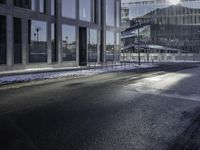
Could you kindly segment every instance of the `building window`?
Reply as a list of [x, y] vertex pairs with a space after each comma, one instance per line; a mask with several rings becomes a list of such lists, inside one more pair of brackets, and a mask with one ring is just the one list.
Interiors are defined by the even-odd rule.
[[32, 0], [31, 3], [31, 8], [34, 12], [36, 9], [36, 0]]
[[46, 22], [41, 21], [29, 20], [29, 53], [29, 61], [30, 63], [41, 62], [47, 62], [47, 26]]
[[21, 64], [22, 62], [22, 23], [20, 18], [14, 18], [14, 22], [13, 20], [14, 26], [14, 64]]
[[79, 0], [79, 16], [80, 20], [87, 21], [91, 21], [91, 0]]
[[39, 0], [39, 12], [42, 13], [46, 13], [46, 0]]
[[24, 8], [29, 9], [33, 8], [31, 7], [32, 3], [31, 0], [14, 0], [14, 6]]
[[6, 17], [4, 16], [0, 16], [0, 64], [6, 64]]
[[57, 54], [55, 40], [55, 24], [51, 24], [51, 43], [52, 57], [52, 62], [57, 62]]
[[115, 23], [114, 19], [115, 21], [114, 17], [115, 19], [114, 14], [114, 10], [115, 6], [114, 8], [115, 4], [114, 0], [106, 0], [106, 25], [110, 26], [114, 26], [114, 21]]
[[0, 4], [5, 4], [7, 2], [4, 0], [0, 0]]
[[110, 31], [106, 31], [106, 61], [114, 61], [114, 33]]
[[75, 61], [76, 59], [76, 28], [73, 26], [66, 25], [62, 25], [62, 53], [63, 51], [62, 55], [63, 61]]
[[54, 16], [55, 14], [55, 0], [51, 0], [51, 15]]
[[74, 0], [62, 0], [62, 16], [64, 17], [71, 18], [75, 19], [76, 17], [76, 1]]
[[97, 52], [98, 40], [97, 36], [98, 38], [98, 33], [97, 35], [98, 31], [95, 29], [89, 29], [88, 32], [88, 61], [91, 62], [97, 62]]
[[116, 27], [120, 27], [120, 4], [118, 0], [116, 3]]

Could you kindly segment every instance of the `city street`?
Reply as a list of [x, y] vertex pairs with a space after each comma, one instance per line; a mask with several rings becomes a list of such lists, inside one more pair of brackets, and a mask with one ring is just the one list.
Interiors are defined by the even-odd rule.
[[86, 77], [54, 79], [45, 81], [34, 81], [25, 84], [21, 83], [10, 85], [0, 87], [0, 149], [3, 150], [184, 150], [200, 150], [200, 64], [186, 63], [176, 63], [174, 64], [162, 64], [155, 68], [137, 69], [139, 70], [110, 73], [104, 73]]

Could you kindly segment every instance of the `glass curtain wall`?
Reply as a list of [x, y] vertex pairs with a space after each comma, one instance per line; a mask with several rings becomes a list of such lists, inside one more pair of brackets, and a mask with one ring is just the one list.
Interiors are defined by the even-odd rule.
[[64, 17], [71, 18], [75, 19], [76, 17], [76, 0], [62, 0], [62, 16]]
[[75, 26], [66, 25], [62, 25], [62, 55], [63, 61], [76, 61], [76, 30]]
[[30, 63], [47, 62], [47, 23], [43, 21], [29, 20], [29, 61]]
[[115, 12], [115, 1], [113, 0], [106, 0], [106, 25], [109, 26], [114, 26], [115, 22], [115, 14], [114, 16]]
[[108, 31], [106, 31], [106, 61], [114, 61], [114, 32]]
[[0, 64], [6, 64], [6, 18], [5, 16], [1, 16], [0, 14]]
[[51, 0], [51, 15], [54, 16], [55, 14], [55, 0]]
[[79, 16], [80, 20], [86, 21], [90, 22], [91, 20], [91, 7], [92, 5], [91, 0], [79, 0]]
[[94, 29], [89, 29], [88, 32], [88, 61], [91, 62], [97, 62], [97, 55], [98, 39], [98, 30]]
[[[138, 27], [140, 31], [140, 44], [149, 44], [161, 46], [165, 47], [166, 50], [160, 52], [167, 52], [166, 49], [170, 49], [171, 47], [175, 51], [168, 51], [171, 53], [178, 53], [179, 50], [182, 53], [200, 53], [200, 0], [181, 0], [177, 5], [169, 1], [157, 1], [153, 0], [155, 1], [144, 3], [133, 3], [129, 5], [130, 13], [129, 15], [131, 20], [131, 26], [137, 26], [135, 33]], [[136, 44], [138, 39], [134, 39], [131, 41], [135, 41]]]

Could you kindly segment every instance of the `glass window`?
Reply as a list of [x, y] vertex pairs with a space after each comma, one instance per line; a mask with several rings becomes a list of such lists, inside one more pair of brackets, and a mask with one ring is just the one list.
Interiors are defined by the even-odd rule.
[[39, 0], [39, 10], [41, 13], [45, 13], [46, 10], [45, 5], [46, 7], [45, 3], [45, 0]]
[[106, 61], [114, 61], [114, 33], [110, 31], [106, 31]]
[[63, 61], [75, 61], [76, 59], [76, 30], [74, 26], [64, 25], [62, 25], [62, 50], [63, 54], [62, 52]]
[[32, 0], [31, 3], [31, 8], [32, 10], [36, 10], [36, 0]]
[[76, 1], [74, 0], [62, 0], [62, 15], [63, 17], [72, 18], [76, 18]]
[[4, 16], [0, 16], [0, 64], [6, 64], [6, 17]]
[[51, 15], [55, 15], [55, 0], [51, 0]]
[[89, 30], [88, 31], [88, 61], [91, 62], [96, 62], [97, 60], [97, 48], [98, 40], [97, 36], [98, 36], [97, 34], [97, 30], [95, 29], [91, 29]]
[[29, 62], [47, 62], [47, 26], [46, 22], [41, 21], [29, 20], [29, 46], [30, 44], [29, 53]]
[[17, 64], [21, 64], [22, 62], [22, 25], [21, 27], [22, 23], [20, 18], [14, 18], [14, 22], [13, 20], [14, 24], [14, 63]]
[[14, 0], [14, 6], [24, 8], [31, 9], [32, 7], [31, 8], [32, 3], [31, 0]]
[[51, 43], [52, 57], [52, 62], [57, 62], [57, 54], [55, 42], [55, 24], [51, 24]]
[[115, 5], [114, 0], [106, 0], [106, 25], [110, 26], [114, 26], [114, 17], [115, 19], [114, 14], [114, 5], [115, 7], [114, 3]]
[[79, 0], [79, 14], [80, 12], [79, 16], [80, 20], [87, 21], [91, 21], [91, 0]]

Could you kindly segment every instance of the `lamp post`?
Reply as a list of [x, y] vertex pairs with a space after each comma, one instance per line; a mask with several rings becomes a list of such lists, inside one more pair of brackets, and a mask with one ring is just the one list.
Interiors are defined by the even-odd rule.
[[140, 32], [139, 28], [140, 22], [139, 20], [136, 20], [137, 25], [138, 29], [138, 35], [137, 39], [138, 47], [138, 64], [140, 67], [141, 63], [141, 57], [140, 54], [141, 56], [140, 51], [140, 42], [139, 44], [140, 40]]

